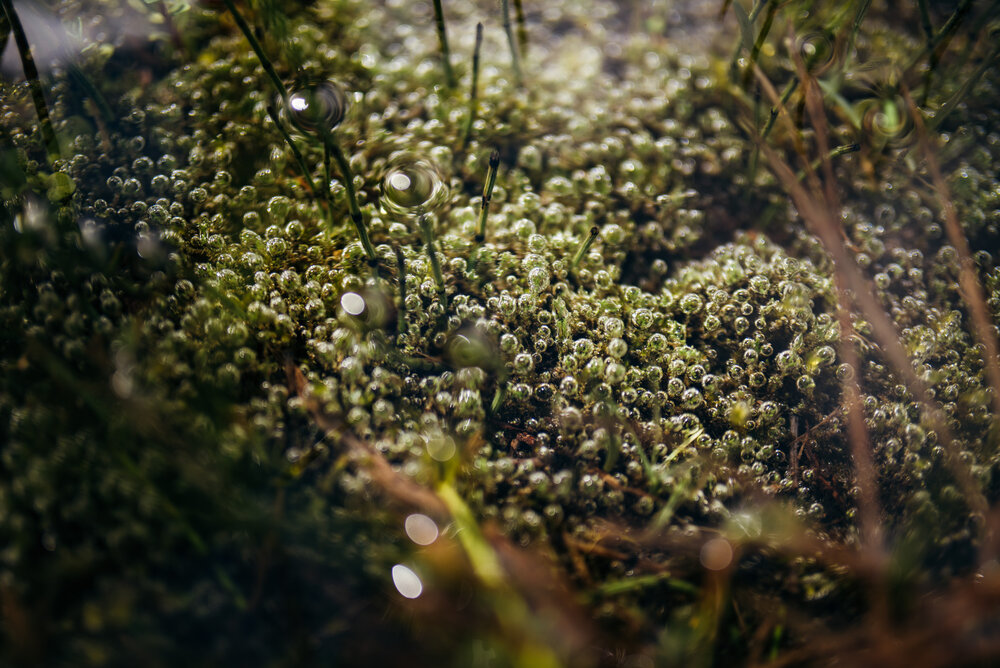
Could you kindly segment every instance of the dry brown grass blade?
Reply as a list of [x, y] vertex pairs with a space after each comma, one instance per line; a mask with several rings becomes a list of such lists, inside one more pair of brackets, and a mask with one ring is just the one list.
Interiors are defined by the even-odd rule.
[[307, 381], [300, 369], [289, 360], [285, 363], [289, 389], [295, 394], [302, 398], [309, 413], [317, 425], [328, 434], [334, 435], [353, 454], [362, 458], [373, 480], [389, 497], [405, 506], [419, 509], [440, 518], [447, 517], [447, 508], [440, 498], [432, 491], [393, 470], [388, 461], [370, 445], [355, 437], [337, 417], [327, 414], [320, 405], [318, 400], [310, 395]]
[[883, 353], [913, 395], [924, 407], [931, 424], [947, 454], [946, 462], [972, 510], [985, 517], [989, 505], [967, 466], [960, 458], [950, 429], [940, 408], [929, 394], [927, 385], [918, 375], [901, 342], [895, 325], [875, 297], [876, 293], [844, 246], [840, 229], [827, 209], [808, 194], [784, 159], [770, 146], [762, 143], [761, 148], [779, 181], [790, 195], [799, 213], [830, 255], [836, 270], [852, 293], [853, 300], [871, 325], [873, 334]]
[[921, 598], [910, 616], [908, 624], [876, 632], [870, 628], [862, 627], [843, 632], [834, 632], [814, 637], [802, 647], [785, 652], [777, 660], [763, 664], [769, 667], [833, 665], [863, 668], [949, 668], [953, 666], [994, 666], [1000, 656], [1000, 637], [994, 631], [1000, 608], [1000, 580], [994, 577], [978, 582], [967, 579], [961, 580], [942, 593]]
[[913, 100], [908, 89], [904, 87], [902, 92], [916, 127], [919, 146], [923, 152], [936, 194], [940, 202], [945, 221], [945, 228], [949, 241], [957, 250], [960, 264], [959, 283], [962, 296], [969, 310], [973, 332], [977, 340], [985, 350], [984, 360], [986, 378], [993, 392], [993, 403], [994, 419], [1000, 418], [1000, 349], [981, 283], [978, 279], [970, 246], [962, 228], [948, 187], [940, 168], [932, 141], [922, 117]]
[[[878, 496], [877, 476], [868, 433], [864, 420], [859, 382], [860, 360], [854, 344], [855, 330], [850, 315], [850, 292], [841, 272], [835, 272], [838, 322], [841, 330], [839, 355], [852, 371], [842, 383], [844, 407], [848, 422], [848, 439], [851, 449], [856, 481], [860, 491], [858, 502], [863, 545], [873, 552], [872, 557], [880, 561], [884, 556]], [[802, 86], [807, 110], [816, 133], [817, 148], [821, 157], [823, 172], [823, 192], [827, 211], [841, 211], [830, 155], [828, 136], [829, 130], [821, 93], [814, 76], [807, 72], [800, 55], [795, 51], [795, 60]]]
[[[853, 295], [853, 300], [867, 319], [884, 355], [897, 371], [912, 394], [923, 405], [934, 430], [946, 452], [946, 462], [972, 510], [985, 519], [989, 509], [989, 505], [967, 466], [960, 458], [945, 417], [929, 392], [926, 384], [917, 373], [903, 346], [895, 325], [875, 297], [875, 291], [849, 253], [843, 241], [843, 231], [832, 216], [829, 204], [811, 196], [801, 184], [786, 161], [772, 148], [761, 141], [758, 145], [767, 158], [776, 176], [792, 199], [800, 215], [831, 256], [838, 278]], [[759, 67], [756, 72], [762, 86], [774, 104], [780, 103], [776, 91]], [[985, 533], [990, 534], [991, 528], [987, 523]], [[984, 542], [989, 545], [991, 538], [987, 535]]]
[[796, 125], [781, 97], [759, 65], [754, 65], [754, 74], [762, 89], [770, 100], [772, 107], [772, 113], [776, 113], [786, 127], [793, 140], [794, 149], [804, 165], [804, 169], [811, 170], [810, 162], [806, 150], [805, 143], [800, 130]]

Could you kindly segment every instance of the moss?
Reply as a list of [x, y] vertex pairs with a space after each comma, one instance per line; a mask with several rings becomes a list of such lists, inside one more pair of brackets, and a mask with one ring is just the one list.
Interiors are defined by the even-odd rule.
[[[444, 87], [433, 30], [401, 7], [327, 1], [284, 17], [271, 2], [241, 8], [266, 27], [262, 41], [288, 85], [334, 79], [337, 121], [320, 133], [290, 112], [268, 113], [275, 92], [243, 37], [211, 3], [176, 14], [187, 50], [170, 50], [155, 33], [141, 49], [146, 64], [126, 68], [129, 44], [81, 57], [81, 74], [100, 86], [114, 119], [59, 72], [45, 82], [64, 156], [48, 165], [24, 84], [0, 82], [4, 209], [0, 239], [0, 517], [0, 592], [9, 661], [77, 664], [178, 663], [197, 651], [205, 665], [271, 662], [477, 663], [607, 663], [592, 647], [670, 662], [796, 651], [814, 638], [846, 629], [874, 605], [859, 564], [859, 498], [840, 390], [854, 372], [841, 356], [835, 267], [770, 174], [755, 167], [751, 93], [728, 83], [728, 58], [710, 49], [691, 55], [654, 35], [659, 7], [629, 15], [604, 1], [556, 8], [539, 19], [524, 67], [528, 90], [514, 87], [505, 61], [483, 62], [478, 118], [465, 142], [465, 94]], [[963, 464], [992, 503], [998, 499], [997, 434], [983, 359], [958, 282], [960, 258], [942, 239], [939, 205], [917, 160], [913, 128], [882, 132], [860, 117], [899, 103], [893, 81], [865, 64], [878, 49], [913, 54], [922, 42], [891, 22], [876, 2], [847, 70], [825, 80], [832, 135], [862, 148], [835, 161], [845, 242], [898, 330], [904, 348], [947, 416]], [[986, 524], [957, 483], [932, 420], [883, 357], [864, 313], [854, 313], [858, 374], [894, 588], [888, 602], [901, 618], [916, 610], [913, 594], [974, 572]], [[948, 117], [941, 154], [995, 323], [998, 294], [995, 76], [988, 72], [964, 107]], [[376, 262], [367, 259], [343, 182], [323, 145], [335, 142], [345, 153]], [[415, 548], [402, 520], [416, 509], [434, 516], [444, 532], [432, 548]], [[415, 569], [425, 594], [412, 604], [397, 597], [389, 574], [396, 563]], [[581, 17], [606, 13], [651, 28], [626, 32], [602, 52], [604, 28]], [[475, 12], [448, 8], [455, 54], [471, 49]], [[142, 11], [63, 2], [64, 20], [86, 15], [101, 24]], [[796, 66], [775, 40], [765, 40], [763, 67], [779, 84]], [[841, 13], [800, 21], [784, 8], [780, 15], [805, 36], [817, 20], [834, 33], [851, 24]], [[492, 149], [502, 158], [483, 229], [480, 204]], [[580, 611], [594, 622], [584, 641], [557, 628]], [[573, 592], [551, 591], [528, 575], [549, 570]], [[953, 92], [943, 81], [926, 96], [930, 112]], [[975, 66], [950, 55], [941, 62], [960, 74]], [[780, 635], [797, 610], [813, 622]], [[783, 150], [793, 141], [783, 123], [772, 141]], [[484, 575], [496, 561], [504, 571], [503, 587]], [[487, 29], [484, 56], [505, 38]], [[725, 590], [734, 610], [712, 607]], [[460, 78], [472, 73], [454, 56]]]

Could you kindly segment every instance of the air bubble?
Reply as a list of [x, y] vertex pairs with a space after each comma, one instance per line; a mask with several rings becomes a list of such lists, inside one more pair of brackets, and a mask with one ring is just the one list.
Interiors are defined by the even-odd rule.
[[288, 117], [295, 126], [305, 133], [324, 136], [338, 126], [344, 119], [348, 105], [347, 95], [337, 84], [331, 81], [307, 84], [296, 88], [290, 92], [287, 102], [286, 110]]

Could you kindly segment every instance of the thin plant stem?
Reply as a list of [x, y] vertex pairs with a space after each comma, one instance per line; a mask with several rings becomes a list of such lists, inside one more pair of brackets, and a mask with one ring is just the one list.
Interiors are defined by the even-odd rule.
[[265, 71], [268, 75], [274, 87], [284, 103], [287, 103], [288, 95], [287, 89], [275, 70], [271, 61], [265, 54], [261, 45], [255, 36], [252, 30], [245, 20], [236, 8], [232, 0], [223, 0], [226, 6], [241, 31], [250, 44], [258, 59]]
[[450, 50], [447, 38], [446, 27], [441, 0], [434, 0], [433, 4], [434, 6], [436, 26], [440, 44], [443, 67], [448, 87], [453, 89], [456, 85], [456, 78], [450, 62]]
[[904, 88], [903, 95], [909, 106], [917, 131], [919, 142], [932, 178], [932, 182], [944, 214], [946, 232], [950, 242], [957, 251], [959, 258], [959, 285], [962, 296], [969, 309], [974, 334], [985, 351], [984, 358], [985, 374], [993, 392], [994, 420], [1000, 416], [1000, 346], [994, 331], [995, 326], [991, 317], [982, 286], [976, 274], [975, 264], [968, 241], [962, 228], [946, 182], [942, 174], [922, 117], [913, 102], [908, 91]]
[[838, 273], [835, 278], [838, 301], [837, 315], [841, 333], [840, 350], [839, 354], [842, 361], [849, 369], [849, 376], [842, 381], [843, 395], [843, 406], [847, 419], [848, 435], [855, 472], [855, 478], [859, 489], [858, 504], [860, 527], [863, 544], [869, 549], [883, 552], [876, 471], [868, 433], [865, 423], [858, 378], [860, 367], [859, 356], [854, 344], [855, 331], [850, 313], [850, 298], [848, 288]]
[[924, 57], [932, 53], [949, 40], [965, 16], [971, 8], [972, 0], [963, 0], [946, 22], [944, 26], [930, 39], [927, 42], [924, 49], [914, 57], [905, 69], [901, 78], [903, 81], [908, 76]]
[[[746, 32], [743, 37], [737, 45], [732, 56], [730, 64], [730, 70], [733, 75], [732, 78], [735, 82], [735, 74], [738, 70], [738, 64], [741, 51], [745, 48], [752, 52], [753, 49], [751, 45], [746, 44]], [[759, 0], [751, 9], [750, 13], [746, 14], [746, 10], [740, 4], [739, 9], [740, 13], [746, 15], [746, 23], [751, 31], [755, 21], [763, 7], [768, 4], [768, 0]], [[752, 62], [748, 70], [753, 71]], [[724, 7], [723, 12], [728, 8], [728, 4]], [[746, 86], [745, 79], [742, 85]]]
[[599, 229], [597, 226], [593, 226], [590, 230], [588, 235], [580, 244], [571, 262], [570, 269], [575, 269], [586, 254], [596, 239], [599, 233]]
[[10, 35], [10, 25], [7, 19], [6, 12], [4, 9], [0, 9], [0, 55], [4, 54]]
[[397, 332], [400, 336], [406, 333], [407, 329], [406, 310], [406, 270], [405, 257], [401, 248], [395, 247], [395, 253], [397, 265], [397, 282], [400, 301], [400, 305], [397, 317]]
[[18, 49], [26, 80], [28, 81], [33, 102], [39, 121], [42, 138], [46, 148], [50, 164], [61, 157], [61, 153], [57, 138], [55, 134], [44, 95], [37, 68], [25, 32], [11, 0], [0, 0], [0, 4], [6, 16], [10, 31], [13, 35]]
[[476, 34], [472, 65], [472, 74], [469, 99], [468, 113], [462, 140], [460, 146], [461, 150], [465, 149], [471, 137], [474, 122], [476, 118], [478, 110], [478, 85], [480, 62], [480, 55], [483, 38], [483, 25], [480, 21], [476, 27]]
[[324, 186], [323, 190], [327, 204], [328, 222], [332, 227], [332, 216], [334, 208], [333, 194], [331, 186], [332, 179], [331, 164], [331, 152], [329, 146], [329, 142], [324, 142], [323, 174], [324, 178]]
[[475, 240], [480, 244], [484, 242], [486, 237], [486, 227], [490, 204], [497, 177], [500, 158], [499, 150], [494, 149], [490, 154], [487, 179], [485, 183], [481, 203], [481, 209], [479, 219], [478, 230]]
[[937, 130], [943, 122], [955, 109], [989, 69], [994, 65], [1000, 50], [1000, 41], [998, 41], [973, 73], [947, 101], [938, 110], [930, 124], [931, 130]]
[[430, 260], [433, 274], [437, 287], [442, 299], [446, 301], [445, 283], [436, 251], [432, 226], [428, 217], [425, 214], [420, 216], [419, 225], [423, 236], [427, 254]]
[[[824, 165], [824, 161], [832, 160], [844, 155], [859, 151], [861, 147], [859, 143], [853, 143], [836, 147], [825, 154], [825, 156], [815, 159], [810, 165], [810, 169], [815, 170]], [[796, 175], [798, 180], [801, 181], [806, 177], [806, 170], [799, 170]]]
[[[918, 0], [918, 4], [920, 15], [922, 29], [924, 33], [927, 47], [929, 46], [934, 36], [934, 32], [930, 16], [928, 4], [927, 0]], [[931, 61], [930, 65], [924, 76], [924, 85], [922, 94], [921, 105], [926, 107], [930, 92], [932, 76], [937, 64], [937, 59], [932, 50], [930, 59]]]
[[315, 197], [318, 192], [303, 156], [285, 127], [273, 105], [267, 105], [267, 112], [291, 151], [297, 163], [311, 193]]
[[[766, 38], [770, 31], [778, 7], [777, 3], [770, 3], [764, 22], [751, 50], [748, 66], [744, 74], [744, 79], [743, 84], [745, 88], [748, 85], [753, 73], [753, 68], [759, 56], [761, 49]], [[761, 4], [754, 8], [754, 13], [750, 16], [751, 25], [764, 4], [767, 4], [767, 0], [762, 0]]]
[[[377, 266], [377, 258], [366, 229], [363, 216], [358, 203], [353, 181], [353, 174], [345, 155], [330, 135], [324, 138], [325, 149], [335, 160], [344, 182], [347, 193], [351, 219], [354, 224], [369, 261], [373, 268]], [[326, 188], [329, 190], [329, 180]]]
[[490, 405], [490, 414], [494, 416], [502, 405], [506, 395], [506, 388], [505, 379], [501, 379], [501, 381], [496, 389]]
[[171, 42], [176, 50], [184, 52], [184, 43], [180, 32], [164, 0], [158, 0], [157, 4], [157, 8], [163, 19], [171, 39]]
[[[749, 20], [751, 24], [756, 20], [762, 10], [764, 6], [768, 4], [768, 0], [762, 0], [754, 6], [749, 15]], [[776, 5], [772, 5], [772, 7], [776, 7]]]
[[[784, 109], [788, 101], [793, 93], [797, 88], [799, 80], [793, 77], [785, 86], [778, 104], [770, 109], [769, 116], [763, 131], [760, 136], [760, 141], [766, 141], [773, 128], [780, 109]], [[751, 156], [750, 173], [750, 184], [754, 183], [755, 181], [759, 163], [759, 145], [755, 145]], [[759, 85], [756, 89], [757, 93], [755, 97], [755, 111], [759, 100]], [[748, 189], [748, 196], [750, 192]]]
[[[761, 95], [759, 84], [754, 87], [753, 104], [753, 128], [754, 132], [758, 132], [760, 121], [760, 107]], [[759, 149], [755, 146], [751, 154], [748, 173], [749, 174], [748, 183], [754, 184], [759, 160]], [[746, 189], [745, 198], [749, 198], [752, 189]]]
[[518, 42], [521, 58], [526, 57], [527, 47], [527, 37], [525, 17], [522, 0], [514, 0], [516, 20], [518, 25], [517, 32]]
[[844, 65], [842, 71], [846, 68], [848, 63], [852, 56], [853, 49], [860, 26], [871, 4], [871, 0], [861, 0], [859, 7], [857, 12], [847, 41], [844, 60]]
[[73, 62], [68, 65], [68, 72], [72, 79], [76, 81], [89, 97], [105, 123], [115, 123], [116, 117], [105, 97], [96, 87], [87, 75]]
[[503, 17], [503, 24], [511, 54], [516, 83], [518, 87], [524, 87], [523, 78], [518, 50], [516, 46], [511, 24], [509, 0], [501, 0]]
[[933, 39], [934, 32], [930, 17], [927, 0], [918, 0], [918, 5], [920, 13], [921, 25], [928, 43]]
[[791, 96], [798, 87], [799, 80], [796, 78], [790, 80], [783, 91], [778, 104], [771, 108], [769, 118], [762, 134], [762, 139], [766, 140], [773, 128], [780, 110], [785, 108]]
[[477, 232], [474, 238], [476, 245], [476, 251], [467, 262], [467, 268], [471, 271], [476, 267], [483, 251], [483, 247], [486, 237], [486, 229], [491, 199], [497, 177], [500, 158], [499, 150], [494, 149], [490, 155], [488, 172], [481, 201], [480, 213]]

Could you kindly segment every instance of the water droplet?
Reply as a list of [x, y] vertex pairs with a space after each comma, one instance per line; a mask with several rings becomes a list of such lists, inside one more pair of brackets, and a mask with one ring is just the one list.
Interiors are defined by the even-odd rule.
[[366, 305], [364, 298], [360, 294], [353, 292], [347, 292], [342, 295], [341, 300], [341, 305], [345, 312], [353, 316], [359, 316], [364, 312]]
[[381, 204], [385, 211], [402, 215], [418, 215], [437, 208], [447, 197], [448, 192], [443, 177], [431, 162], [406, 154], [394, 157], [383, 180]]
[[716, 571], [724, 570], [731, 564], [733, 557], [733, 550], [731, 545], [727, 539], [719, 537], [707, 541], [702, 547], [700, 554], [700, 560], [702, 564], [706, 569]]
[[434, 520], [427, 516], [422, 514], [415, 513], [408, 516], [404, 522], [404, 527], [408, 537], [415, 543], [422, 546], [426, 546], [432, 544], [437, 538], [439, 534], [439, 530]]
[[422, 582], [419, 577], [413, 570], [402, 564], [397, 564], [392, 567], [391, 571], [393, 582], [400, 594], [406, 598], [411, 599], [417, 598], [421, 595], [423, 588]]
[[451, 436], [441, 433], [437, 433], [428, 438], [426, 447], [427, 451], [431, 458], [437, 461], [444, 462], [449, 460], [455, 455], [457, 448], [454, 440]]
[[348, 98], [342, 89], [332, 81], [308, 84], [295, 88], [290, 92], [287, 105], [287, 112], [290, 120], [298, 128], [304, 132], [311, 134], [323, 135], [331, 131], [342, 122], [346, 114], [348, 103]]
[[[468, 326], [457, 332], [450, 338], [446, 348], [449, 360], [457, 367], [481, 367], [488, 368], [492, 367], [496, 359], [495, 345], [491, 343], [486, 334], [474, 327]], [[503, 336], [513, 338], [516, 345], [517, 339], [508, 334]]]

